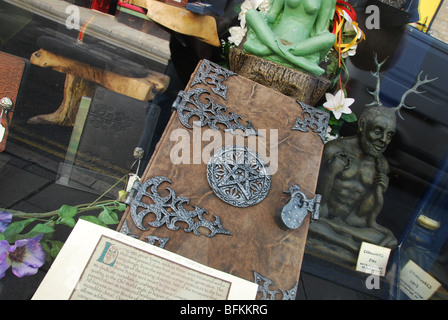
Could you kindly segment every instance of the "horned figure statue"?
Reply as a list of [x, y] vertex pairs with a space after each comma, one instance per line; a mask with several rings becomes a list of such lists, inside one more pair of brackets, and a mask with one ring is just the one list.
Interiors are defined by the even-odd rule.
[[421, 94], [417, 87], [436, 79], [421, 79], [421, 71], [414, 86], [404, 93], [398, 106], [391, 108], [383, 106], [380, 100], [380, 70], [385, 61], [378, 63], [376, 55], [374, 56], [377, 70], [371, 74], [377, 78], [376, 90], [368, 92], [376, 98], [361, 115], [358, 121], [358, 131], [356, 135], [337, 139], [325, 144], [318, 181], [317, 191], [322, 197], [320, 209], [320, 220], [310, 226], [312, 236], [357, 253], [362, 241], [392, 248], [396, 245], [397, 241], [393, 233], [388, 229], [378, 224], [376, 219], [382, 208], [384, 200], [384, 195], [389, 183], [389, 165], [383, 154], [395, 134], [396, 128], [396, 113], [403, 118], [399, 111], [403, 108], [413, 109], [404, 103], [406, 98], [411, 93]]

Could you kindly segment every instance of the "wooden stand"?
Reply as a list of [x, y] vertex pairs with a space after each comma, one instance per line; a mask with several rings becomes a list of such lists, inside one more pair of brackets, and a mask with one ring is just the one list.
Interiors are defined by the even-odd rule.
[[230, 65], [230, 70], [251, 80], [273, 89], [297, 100], [307, 104], [313, 106], [320, 100], [330, 85], [330, 80], [323, 77], [315, 77], [295, 69], [290, 68], [262, 58], [250, 54], [244, 53], [240, 48], [232, 48], [229, 55]]
[[100, 85], [110, 90], [143, 101], [148, 101], [153, 99], [156, 93], [164, 92], [167, 88], [169, 83], [169, 77], [157, 72], [149, 71], [148, 76], [141, 78], [132, 78], [121, 75], [58, 55], [52, 53], [43, 49], [41, 49], [32, 54], [30, 60], [32, 64], [46, 68], [50, 68], [56, 71], [67, 74], [64, 89], [64, 98], [60, 106], [54, 113], [32, 117], [28, 122], [34, 124], [52, 124], [64, 126], [73, 126], [82, 96], [92, 97], [96, 87]]

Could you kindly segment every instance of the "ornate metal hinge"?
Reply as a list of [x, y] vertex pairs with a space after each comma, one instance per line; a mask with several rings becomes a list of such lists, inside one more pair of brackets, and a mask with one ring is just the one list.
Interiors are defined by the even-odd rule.
[[[220, 218], [214, 214], [215, 221], [206, 220], [204, 216], [208, 215], [208, 210], [195, 206], [193, 211], [184, 208], [184, 204], [189, 205], [189, 199], [185, 197], [177, 196], [173, 189], [165, 188], [169, 193], [166, 197], [159, 194], [158, 189], [161, 184], [166, 182], [171, 183], [169, 179], [165, 177], [158, 176], [148, 179], [145, 183], [135, 182], [125, 203], [130, 206], [130, 213], [134, 223], [140, 230], [149, 230], [143, 224], [143, 220], [150, 214], [154, 219], [146, 219], [145, 224], [156, 228], [165, 225], [171, 230], [178, 230], [177, 222], [184, 222], [189, 226], [183, 230], [186, 232], [192, 232], [197, 235], [205, 234], [198, 230], [203, 227], [210, 231], [204, 235], [210, 237], [219, 234], [231, 235], [231, 232], [227, 230], [222, 226]], [[152, 201], [142, 202], [143, 198], [147, 198]]]
[[297, 101], [302, 108], [302, 116], [297, 118], [292, 130], [297, 130], [303, 132], [308, 132], [307, 126], [314, 132], [317, 133], [324, 143], [330, 117], [329, 113], [319, 110], [314, 107], [308, 105], [301, 102]]
[[294, 300], [297, 293], [298, 283], [291, 289], [286, 291], [281, 289], [277, 290], [271, 290], [269, 286], [274, 286], [274, 283], [269, 279], [261, 275], [255, 271], [254, 272], [255, 283], [258, 284], [258, 292], [262, 292], [262, 296], [261, 300], [276, 300], [276, 295], [281, 294], [282, 296], [282, 300]]
[[227, 112], [227, 107], [221, 104], [218, 104], [211, 98], [208, 90], [201, 88], [196, 88], [187, 92], [183, 91], [179, 91], [177, 98], [173, 104], [173, 108], [177, 110], [178, 117], [180, 121], [186, 128], [191, 129], [190, 118], [199, 119], [200, 125], [202, 127], [207, 126], [214, 130], [220, 130], [220, 125], [226, 126], [225, 127], [224, 131], [234, 133], [238, 129], [243, 131], [244, 135], [258, 135], [258, 132], [254, 129], [253, 124], [248, 120], [246, 125], [240, 122], [241, 116], [232, 112]]
[[285, 193], [290, 193], [291, 195], [290, 200], [277, 212], [276, 217], [277, 222], [282, 229], [296, 229], [300, 227], [308, 212], [310, 212], [312, 221], [319, 218], [319, 211], [320, 207], [321, 195], [317, 194], [310, 200], [307, 199], [305, 194], [300, 191], [300, 185], [294, 185], [289, 188], [289, 191], [285, 191]]

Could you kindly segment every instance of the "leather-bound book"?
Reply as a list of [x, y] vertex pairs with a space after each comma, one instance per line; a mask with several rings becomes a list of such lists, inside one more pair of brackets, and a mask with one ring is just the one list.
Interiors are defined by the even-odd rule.
[[[295, 298], [310, 218], [318, 212], [319, 202], [315, 191], [328, 119], [326, 114], [269, 88], [265, 87], [207, 60], [203, 60], [198, 65], [184, 91], [180, 91], [174, 106], [175, 110], [140, 181], [135, 184], [127, 199], [128, 208], [117, 229], [121, 232], [154, 244], [203, 264], [259, 284], [258, 299]], [[291, 202], [299, 193], [303, 196], [299, 202], [306, 208], [298, 208]], [[297, 218], [304, 220], [297, 224]]]

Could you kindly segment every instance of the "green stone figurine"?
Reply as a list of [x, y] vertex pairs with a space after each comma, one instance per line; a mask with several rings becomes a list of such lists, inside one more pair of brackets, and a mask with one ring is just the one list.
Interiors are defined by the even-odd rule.
[[246, 52], [286, 66], [301, 70], [314, 75], [321, 75], [324, 71], [319, 65], [336, 41], [336, 36], [329, 31], [329, 23], [333, 19], [336, 4], [336, 0], [271, 0], [269, 11], [264, 15], [259, 11], [252, 9], [246, 12], [247, 38], [243, 48]]

